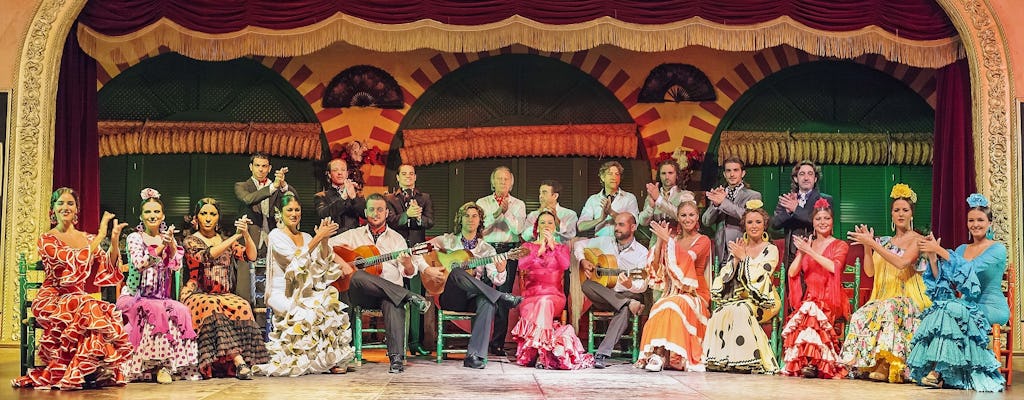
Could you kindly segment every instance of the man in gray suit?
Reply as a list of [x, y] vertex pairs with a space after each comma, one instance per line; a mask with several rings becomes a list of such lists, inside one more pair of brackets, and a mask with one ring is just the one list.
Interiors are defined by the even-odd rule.
[[244, 213], [253, 222], [249, 226], [251, 236], [256, 242], [260, 258], [265, 257], [268, 233], [277, 226], [274, 217], [274, 210], [282, 195], [288, 192], [296, 193], [285, 181], [285, 175], [288, 171], [287, 167], [280, 168], [275, 173], [273, 181], [267, 178], [272, 167], [268, 156], [261, 153], [251, 155], [249, 167], [252, 174], [250, 178], [244, 181], [235, 183], [234, 188], [236, 198], [241, 202]]
[[728, 187], [719, 186], [707, 192], [708, 206], [702, 216], [702, 224], [706, 226], [717, 225], [715, 240], [715, 258], [713, 262], [720, 264], [727, 260], [728, 244], [743, 235], [744, 231], [742, 216], [746, 208], [746, 202], [752, 200], [760, 200], [762, 197], [760, 193], [749, 188], [743, 180], [746, 172], [743, 161], [736, 157], [729, 157], [723, 162], [724, 176]]

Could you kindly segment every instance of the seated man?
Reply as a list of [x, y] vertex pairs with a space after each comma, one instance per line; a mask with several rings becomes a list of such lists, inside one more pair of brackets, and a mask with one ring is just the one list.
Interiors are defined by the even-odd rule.
[[[404, 254], [395, 260], [383, 262], [381, 276], [372, 275], [361, 269], [353, 273], [349, 290], [345, 293], [353, 304], [362, 307], [381, 310], [385, 324], [387, 351], [390, 361], [389, 373], [399, 373], [404, 371], [405, 343], [405, 331], [404, 327], [406, 312], [404, 306], [407, 301], [420, 313], [426, 312], [430, 303], [422, 296], [412, 293], [403, 287], [403, 278], [409, 278], [428, 266], [421, 257]], [[388, 211], [387, 204], [383, 196], [375, 193], [367, 197], [365, 213], [368, 221], [367, 225], [346, 231], [331, 238], [328, 242], [331, 246], [347, 246], [353, 248], [372, 244], [383, 254], [408, 249], [405, 239], [398, 233], [387, 226], [386, 221]], [[361, 318], [358, 314], [350, 318]]]
[[606, 335], [600, 344], [596, 355], [594, 367], [601, 369], [607, 367], [606, 360], [626, 329], [630, 316], [639, 314], [643, 309], [642, 299], [647, 288], [647, 279], [630, 279], [625, 272], [639, 268], [644, 268], [647, 262], [648, 249], [635, 240], [636, 221], [632, 213], [623, 212], [615, 215], [614, 221], [613, 236], [601, 236], [576, 242], [574, 250], [576, 258], [580, 260], [581, 273], [588, 278], [596, 276], [595, 265], [584, 257], [584, 248], [596, 248], [604, 254], [615, 256], [620, 271], [613, 290], [591, 279], [584, 281], [582, 287], [583, 294], [592, 301], [594, 309], [615, 312], [615, 316], [611, 319]]
[[[522, 301], [522, 297], [498, 291], [494, 287], [483, 282], [481, 278], [485, 276], [495, 285], [499, 285], [508, 279], [505, 260], [499, 256], [498, 260], [469, 271], [459, 268], [453, 269], [449, 273], [443, 265], [432, 265], [422, 272], [422, 280], [429, 294], [438, 294], [438, 304], [443, 310], [462, 311], [475, 311], [464, 367], [481, 369], [485, 367], [483, 361], [488, 353], [488, 344], [494, 324], [494, 317], [498, 307], [509, 309], [514, 308]], [[483, 240], [482, 216], [484, 211], [472, 201], [460, 207], [454, 221], [455, 232], [436, 237], [430, 241], [439, 251], [448, 252], [464, 249], [471, 253], [473, 258], [488, 258], [496, 255], [495, 249]]]

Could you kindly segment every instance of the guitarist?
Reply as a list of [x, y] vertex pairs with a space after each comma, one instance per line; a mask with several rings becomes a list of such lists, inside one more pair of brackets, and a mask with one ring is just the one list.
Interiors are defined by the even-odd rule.
[[[508, 309], [514, 308], [522, 301], [522, 297], [501, 292], [480, 279], [486, 278], [495, 285], [500, 285], [508, 279], [506, 263], [503, 259], [471, 271], [457, 268], [452, 270], [444, 283], [444, 290], [438, 297], [438, 304], [443, 310], [462, 311], [475, 311], [464, 367], [479, 369], [485, 368], [484, 360], [488, 353], [488, 343], [494, 323], [495, 314], [499, 308]], [[483, 227], [482, 223], [484, 212], [475, 202], [468, 202], [460, 207], [454, 221], [455, 232], [436, 237], [429, 242], [441, 251], [449, 252], [463, 249], [468, 251], [476, 258], [489, 257], [497, 254], [494, 248], [483, 240]], [[422, 272], [424, 281], [444, 279], [445, 266], [435, 265]]]
[[[349, 291], [341, 295], [348, 296], [349, 301], [361, 307], [381, 310], [384, 320], [388, 355], [390, 360], [389, 373], [400, 373], [404, 371], [405, 348], [405, 331], [404, 327], [406, 312], [404, 306], [407, 302], [422, 314], [428, 310], [430, 304], [423, 296], [410, 292], [402, 286], [404, 278], [409, 278], [428, 266], [422, 257], [404, 254], [396, 260], [383, 263], [381, 276], [372, 275], [364, 270], [357, 270], [352, 277]], [[368, 221], [366, 225], [346, 231], [329, 239], [328, 244], [332, 246], [347, 246], [353, 248], [366, 245], [374, 245], [382, 254], [408, 249], [405, 239], [402, 235], [388, 227], [386, 223], [388, 211], [387, 204], [382, 195], [375, 193], [368, 196], [366, 200], [365, 215]], [[361, 318], [358, 314], [351, 318]]]
[[[594, 367], [600, 369], [607, 367], [606, 359], [610, 357], [612, 349], [626, 329], [629, 318], [633, 315], [639, 315], [644, 307], [642, 302], [647, 286], [647, 279], [630, 279], [624, 272], [619, 274], [615, 288], [611, 289], [589, 279], [582, 283], [582, 290], [585, 296], [590, 299], [595, 309], [616, 312], [596, 353]], [[637, 226], [635, 217], [631, 213], [623, 212], [615, 215], [614, 219], [613, 236], [602, 236], [576, 242], [574, 250], [576, 258], [580, 260], [581, 273], [588, 277], [596, 273], [594, 264], [584, 258], [584, 248], [596, 248], [609, 255], [615, 255], [620, 270], [625, 271], [645, 267], [647, 263], [648, 249], [635, 240], [634, 236]]]

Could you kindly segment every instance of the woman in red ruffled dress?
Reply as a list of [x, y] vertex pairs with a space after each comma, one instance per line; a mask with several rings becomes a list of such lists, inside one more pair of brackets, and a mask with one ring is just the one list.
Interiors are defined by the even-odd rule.
[[[59, 188], [52, 193], [50, 207], [50, 218], [55, 227], [42, 235], [38, 242], [39, 253], [44, 266], [45, 276], [42, 286], [32, 303], [32, 312], [42, 333], [39, 339], [38, 355], [45, 366], [29, 370], [27, 375], [13, 380], [12, 385], [16, 387], [34, 387], [42, 389], [78, 389], [127, 383], [120, 366], [131, 357], [132, 347], [122, 323], [122, 316], [114, 304], [93, 298], [85, 289], [91, 271], [96, 271], [93, 283], [98, 286], [116, 286], [123, 278], [119, 265], [118, 242], [122, 228], [128, 224], [118, 223], [113, 214], [104, 212], [97, 235], [84, 233], [75, 228], [80, 207], [77, 193], [69, 188]], [[112, 220], [111, 245], [105, 252], [100, 248]]]
[[795, 311], [783, 329], [784, 347], [784, 373], [793, 376], [801, 375], [808, 378], [841, 378], [846, 376], [845, 367], [840, 363], [838, 352], [840, 348], [834, 326], [835, 321], [840, 318], [849, 319], [850, 304], [841, 284], [841, 276], [849, 248], [847, 243], [832, 236], [833, 226], [833, 216], [831, 204], [825, 199], [819, 199], [814, 205], [812, 216], [814, 235], [810, 238], [793, 237], [793, 241], [798, 251], [788, 272], [790, 292], [788, 296], [788, 304]]
[[565, 308], [566, 297], [563, 291], [563, 277], [570, 261], [568, 245], [556, 243], [554, 234], [559, 225], [557, 218], [551, 210], [544, 210], [539, 213], [534, 229], [535, 241], [523, 245], [531, 252], [519, 261], [519, 270], [523, 277], [523, 301], [518, 307], [520, 317], [511, 334], [517, 343], [517, 363], [524, 366], [534, 365], [537, 369], [577, 369], [588, 368], [593, 365], [593, 356], [587, 353], [571, 325], [562, 325], [553, 319]]

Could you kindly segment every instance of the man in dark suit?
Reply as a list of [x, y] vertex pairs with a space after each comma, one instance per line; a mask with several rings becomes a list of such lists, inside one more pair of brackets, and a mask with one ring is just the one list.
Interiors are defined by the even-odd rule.
[[723, 174], [728, 187], [720, 186], [706, 192], [706, 196], [709, 204], [702, 216], [702, 224], [706, 226], [718, 225], [715, 236], [715, 257], [714, 262], [720, 265], [727, 261], [728, 244], [742, 236], [745, 230], [742, 221], [742, 216], [746, 209], [746, 202], [752, 200], [760, 200], [762, 197], [760, 193], [750, 188], [743, 180], [746, 172], [743, 161], [736, 157], [728, 157], [723, 163]]
[[794, 235], [807, 236], [813, 234], [812, 217], [814, 204], [819, 198], [823, 198], [832, 203], [832, 197], [819, 191], [816, 187], [821, 174], [820, 168], [810, 161], [804, 159], [793, 168], [791, 175], [792, 180], [791, 187], [791, 192], [779, 196], [779, 201], [771, 221], [772, 229], [784, 229], [785, 233], [786, 250], [785, 261], [788, 267], [797, 252], [792, 239]]
[[360, 218], [364, 217], [364, 211], [366, 204], [365, 200], [359, 192], [360, 188], [357, 183], [349, 178], [348, 164], [344, 159], [336, 158], [327, 163], [328, 171], [324, 172], [328, 179], [328, 186], [325, 190], [315, 194], [314, 199], [314, 204], [319, 218], [331, 217], [333, 221], [339, 224], [338, 234], [360, 226]]
[[275, 173], [273, 181], [268, 179], [269, 172], [272, 168], [269, 158], [266, 154], [256, 153], [251, 156], [249, 167], [252, 174], [250, 178], [244, 181], [235, 183], [234, 190], [237, 199], [241, 202], [245, 214], [252, 222], [249, 227], [251, 237], [256, 241], [259, 255], [262, 259], [266, 253], [267, 234], [277, 226], [274, 216], [275, 204], [279, 201], [282, 195], [288, 192], [295, 193], [293, 189], [285, 182], [285, 175], [288, 171], [287, 167], [280, 168]]
[[414, 165], [403, 164], [399, 168], [396, 176], [399, 188], [398, 190], [385, 196], [389, 210], [387, 220], [388, 225], [403, 236], [410, 247], [426, 241], [426, 231], [434, 226], [432, 202], [429, 194], [421, 191], [415, 187], [417, 178]]

